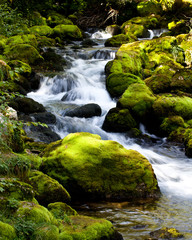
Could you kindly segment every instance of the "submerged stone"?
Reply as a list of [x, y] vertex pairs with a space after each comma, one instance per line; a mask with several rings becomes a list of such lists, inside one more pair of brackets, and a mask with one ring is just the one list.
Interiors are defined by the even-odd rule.
[[157, 197], [159, 190], [157, 182], [151, 165], [146, 158], [139, 153], [133, 150], [128, 150], [118, 143], [110, 140], [101, 140], [100, 136], [88, 133], [73, 133], [75, 134], [70, 134], [54, 146], [53, 144], [45, 150], [41, 170], [50, 176], [58, 180], [69, 192], [73, 200], [77, 199], [102, 200], [127, 200], [151, 198]]

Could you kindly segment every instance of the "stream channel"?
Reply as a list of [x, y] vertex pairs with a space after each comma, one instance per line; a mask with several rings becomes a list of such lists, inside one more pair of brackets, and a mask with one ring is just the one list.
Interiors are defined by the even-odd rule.
[[[63, 49], [55, 49], [55, 51], [64, 57], [69, 64], [63, 71], [53, 77], [42, 77], [40, 88], [35, 92], [30, 92], [28, 96], [38, 102], [43, 104], [49, 112], [53, 113], [57, 119], [56, 125], [50, 127], [63, 138], [68, 134], [74, 132], [88, 132], [100, 135], [102, 139], [109, 139], [114, 140], [122, 144], [125, 148], [137, 150], [147, 158], [151, 163], [157, 177], [162, 194], [161, 198], [157, 201], [152, 203], [135, 204], [126, 202], [120, 203], [86, 203], [80, 206], [73, 207], [80, 213], [85, 215], [101, 217], [106, 219], [112, 221], [115, 227], [123, 236], [124, 240], [149, 239], [149, 233], [163, 227], [174, 227], [185, 235], [185, 239], [192, 239], [192, 159], [187, 158], [184, 153], [183, 149], [166, 142], [166, 139], [161, 139], [155, 136], [151, 136], [154, 141], [147, 141], [141, 140], [139, 142], [122, 133], [109, 133], [102, 130], [101, 127], [107, 113], [111, 108], [115, 107], [116, 103], [109, 95], [105, 87], [105, 76], [104, 69], [107, 62], [115, 57], [116, 48], [108, 48], [104, 47], [104, 41], [111, 36], [103, 32], [99, 31], [88, 35], [99, 45], [89, 48], [82, 48], [74, 50], [74, 45], [79, 45], [79, 42], [74, 42]], [[102, 115], [99, 117], [85, 118], [69, 117], [65, 116], [66, 112], [78, 106], [84, 105], [90, 103], [96, 103], [102, 108]], [[144, 126], [141, 127], [142, 132], [146, 134]], [[154, 35], [152, 31], [149, 34]], [[63, 97], [64, 101], [60, 101]]]

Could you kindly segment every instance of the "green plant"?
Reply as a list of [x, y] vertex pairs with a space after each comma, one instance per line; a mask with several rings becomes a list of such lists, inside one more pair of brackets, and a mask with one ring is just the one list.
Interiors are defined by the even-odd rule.
[[27, 29], [26, 25], [28, 24], [28, 20], [23, 18], [21, 13], [18, 13], [16, 9], [14, 9], [10, 8], [6, 3], [4, 4], [0, 4], [0, 34], [4, 35], [5, 36], [10, 36], [22, 33], [26, 31]]
[[15, 221], [14, 225], [17, 235], [18, 239], [22, 240], [27, 239], [31, 239], [31, 235], [32, 236], [34, 232], [37, 227], [37, 224], [32, 221], [28, 221], [24, 220], [21, 218], [17, 218], [13, 220]]

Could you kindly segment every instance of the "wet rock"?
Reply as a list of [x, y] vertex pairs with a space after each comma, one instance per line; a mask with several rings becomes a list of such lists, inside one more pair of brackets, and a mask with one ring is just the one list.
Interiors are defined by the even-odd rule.
[[90, 47], [98, 45], [97, 43], [90, 39], [84, 39], [86, 40], [82, 41], [81, 45], [84, 47]]
[[89, 118], [95, 116], [100, 116], [102, 112], [102, 111], [99, 105], [98, 104], [90, 103], [91, 104], [87, 104], [83, 106], [79, 107], [76, 108], [67, 112], [66, 112], [65, 116], [75, 117], [84, 118], [82, 117], [86, 118]]
[[150, 233], [150, 236], [153, 237], [151, 238], [155, 240], [162, 239], [178, 239], [183, 238], [183, 234], [182, 234], [177, 230], [174, 228], [169, 228], [165, 227], [165, 228], [160, 229]]
[[113, 36], [121, 33], [121, 29], [120, 26], [116, 25], [110, 25], [106, 27], [105, 31], [109, 33]]
[[30, 117], [36, 118], [34, 119], [36, 120], [34, 121], [43, 123], [48, 124], [54, 124], [56, 123], [56, 119], [55, 115], [49, 112], [43, 112], [41, 113], [36, 113], [30, 114]]
[[43, 105], [37, 102], [30, 98], [25, 97], [21, 98], [19, 97], [15, 99], [13, 103], [12, 101], [9, 105], [13, 107], [13, 108], [19, 112], [27, 114], [39, 112], [44, 112], [46, 111]]

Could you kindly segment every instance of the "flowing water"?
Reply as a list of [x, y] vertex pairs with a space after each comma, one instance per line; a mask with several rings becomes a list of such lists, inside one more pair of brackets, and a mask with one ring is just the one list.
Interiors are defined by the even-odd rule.
[[[110, 35], [102, 32], [97, 32], [89, 36], [98, 44], [96, 47], [74, 50], [74, 44], [78, 45], [79, 43], [75, 42], [70, 46], [63, 50], [59, 49], [54, 49], [69, 62], [68, 68], [53, 77], [43, 77], [41, 83], [39, 90], [35, 92], [31, 92], [27, 95], [45, 106], [47, 110], [55, 114], [57, 121], [56, 125], [52, 126], [53, 130], [59, 134], [61, 138], [72, 132], [88, 132], [98, 134], [104, 139], [111, 139], [117, 141], [122, 144], [125, 148], [137, 150], [147, 158], [151, 163], [155, 172], [162, 193], [162, 197], [154, 203], [145, 203], [135, 204], [126, 202], [122, 203], [87, 203], [78, 207], [79, 213], [87, 215], [105, 218], [112, 221], [114, 225], [122, 234], [125, 239], [146, 239], [151, 231], [164, 227], [174, 227], [185, 234], [186, 239], [192, 239], [192, 160], [186, 157], [183, 150], [177, 146], [170, 145], [165, 139], [161, 139], [151, 135], [153, 141], [147, 142], [143, 140], [137, 141], [128, 137], [126, 134], [114, 133], [108, 133], [102, 130], [101, 127], [108, 110], [116, 106], [116, 102], [109, 95], [105, 87], [105, 79], [104, 68], [107, 62], [115, 57], [115, 53], [117, 49], [105, 48], [104, 43], [105, 39]], [[96, 103], [101, 107], [102, 111], [101, 117], [84, 118], [70, 117], [65, 116], [66, 112], [78, 106], [84, 105], [90, 103]], [[141, 124], [141, 131], [146, 134], [145, 128]]]

